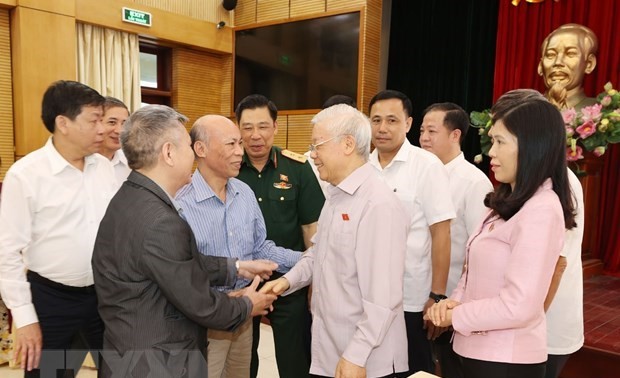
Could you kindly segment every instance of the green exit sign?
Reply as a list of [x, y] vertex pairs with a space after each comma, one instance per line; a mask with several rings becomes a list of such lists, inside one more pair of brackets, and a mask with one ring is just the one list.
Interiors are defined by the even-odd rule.
[[150, 13], [123, 7], [122, 10], [122, 21], [149, 27], [152, 25], [152, 17]]

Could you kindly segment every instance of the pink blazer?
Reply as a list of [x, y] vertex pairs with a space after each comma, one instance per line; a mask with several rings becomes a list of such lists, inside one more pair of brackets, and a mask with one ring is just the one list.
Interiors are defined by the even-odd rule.
[[461, 356], [480, 360], [513, 363], [539, 363], [547, 360], [544, 302], [558, 258], [563, 247], [565, 230], [563, 212], [558, 198], [553, 189], [549, 178], [512, 218], [507, 221], [495, 217], [482, 223], [469, 239], [464, 272], [451, 298], [462, 303], [454, 309], [452, 321], [455, 330], [454, 349]]

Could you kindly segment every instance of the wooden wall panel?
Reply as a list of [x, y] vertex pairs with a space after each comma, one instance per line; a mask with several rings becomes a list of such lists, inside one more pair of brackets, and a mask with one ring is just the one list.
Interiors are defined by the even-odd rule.
[[295, 152], [303, 154], [308, 151], [308, 147], [311, 142], [312, 128], [311, 120], [315, 114], [293, 115], [288, 115], [288, 139], [287, 148]]
[[381, 0], [367, 0], [367, 5], [364, 14], [364, 24], [361, 30], [363, 41], [362, 45], [363, 49], [360, 51], [361, 73], [361, 80], [358, 84], [360, 101], [359, 102], [360, 109], [366, 111], [371, 98], [378, 92], [380, 69], [381, 33]]
[[75, 16], [75, 0], [18, 0], [18, 5], [28, 8], [46, 11], [51, 13], [55, 13], [64, 15], [69, 16]]
[[[331, 11], [344, 10], [358, 7], [366, 5], [367, 0], [326, 0], [326, 9], [328, 12]], [[370, 2], [370, 0], [367, 1]]]
[[198, 117], [208, 114], [220, 114], [221, 107], [220, 94], [222, 87], [222, 64], [221, 57], [214, 54], [181, 48], [176, 48], [173, 52], [173, 90], [172, 103], [175, 108], [190, 119], [187, 125], [188, 130]]
[[257, 0], [257, 22], [263, 22], [277, 20], [283, 20], [289, 18], [289, 0]]
[[40, 118], [42, 95], [51, 83], [59, 79], [76, 80], [77, 73], [76, 64], [77, 44], [75, 18], [67, 16], [21, 7], [17, 7], [11, 11], [11, 41], [15, 139], [16, 155], [20, 157], [43, 146], [49, 135]]
[[221, 56], [221, 80], [222, 78], [220, 101], [221, 101], [220, 108], [220, 114], [225, 116], [234, 118], [234, 108], [237, 104], [233, 104], [232, 91], [233, 76], [234, 68], [233, 70], [234, 60], [232, 55], [228, 55], [226, 56]]
[[277, 133], [274, 138], [274, 145], [284, 148], [287, 148], [287, 139], [288, 121], [286, 115], [279, 115], [276, 120], [277, 124], [277, 129], [278, 127]]
[[0, 8], [4, 8], [9, 9], [15, 7], [17, 4], [17, 0], [0, 0]]
[[9, 11], [1, 8], [0, 13], [0, 181], [2, 181], [8, 169], [15, 161], [14, 148], [13, 113], [12, 86], [11, 61]]
[[326, 11], [326, 0], [290, 0], [290, 18], [301, 16], [309, 15], [313, 14], [322, 13]]
[[222, 7], [222, 0], [177, 0], [173, 1], [169, 0], [130, 0], [138, 4], [146, 5], [173, 13], [205, 21], [216, 23], [220, 21], [225, 21], [227, 25], [231, 25], [231, 14]]
[[234, 20], [233, 22], [234, 26], [242, 26], [255, 23], [257, 22], [257, 0], [239, 0], [235, 9], [234, 14]]
[[[171, 42], [177, 45], [186, 45], [195, 48], [206, 49], [225, 54], [232, 54], [232, 44], [233, 32], [229, 25], [219, 31], [214, 23], [184, 16], [145, 5], [129, 2], [125, 0], [75, 0], [76, 6], [76, 21], [97, 25], [107, 28], [120, 30], [163, 41]], [[152, 27], [148, 27], [122, 22], [121, 11], [123, 6], [132, 6], [133, 3], [136, 9], [152, 13], [153, 23]], [[216, 1], [210, 0], [209, 3]]]

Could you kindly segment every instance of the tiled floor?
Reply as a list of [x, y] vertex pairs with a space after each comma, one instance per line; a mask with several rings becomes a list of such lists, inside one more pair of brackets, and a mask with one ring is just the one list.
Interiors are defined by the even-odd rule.
[[[261, 333], [260, 342], [258, 350], [259, 358], [259, 367], [258, 378], [279, 378], [275, 358], [275, 354], [273, 340], [273, 335], [270, 326], [261, 324]], [[22, 371], [18, 369], [10, 369], [7, 364], [0, 366], [0, 377], [5, 378], [19, 378], [23, 377]], [[87, 368], [82, 368], [76, 378], [95, 378], [97, 375], [96, 370]]]
[[260, 325], [261, 332], [260, 341], [258, 349], [259, 361], [259, 365], [258, 378], [279, 378], [275, 356], [275, 351], [272, 330], [270, 326], [263, 324]]
[[595, 276], [584, 281], [584, 321], [585, 345], [620, 354], [620, 278], [608, 276]]

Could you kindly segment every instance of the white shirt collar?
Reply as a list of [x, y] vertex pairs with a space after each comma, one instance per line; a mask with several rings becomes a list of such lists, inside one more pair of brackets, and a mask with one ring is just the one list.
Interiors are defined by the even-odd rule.
[[118, 149], [114, 154], [111, 160], [110, 161], [114, 167], [118, 164], [122, 164], [126, 166], [128, 166], [128, 164], [127, 159], [122, 150], [123, 149]]
[[[55, 175], [61, 172], [68, 167], [72, 169], [78, 169], [69, 163], [58, 151], [55, 147], [53, 143], [53, 136], [50, 136], [44, 147], [45, 150], [50, 162], [52, 174]], [[85, 162], [84, 169], [88, 166], [96, 164], [96, 161], [93, 154], [84, 157]]]
[[445, 165], [446, 168], [449, 173], [461, 162], [464, 160], [465, 160], [463, 152], [462, 152]]
[[[387, 168], [392, 165], [394, 161], [408, 162], [409, 152], [412, 146], [406, 137], [404, 141], [397, 153], [389, 164], [384, 167]], [[372, 165], [382, 170], [379, 160], [378, 150], [375, 148], [371, 154], [369, 160]]]

